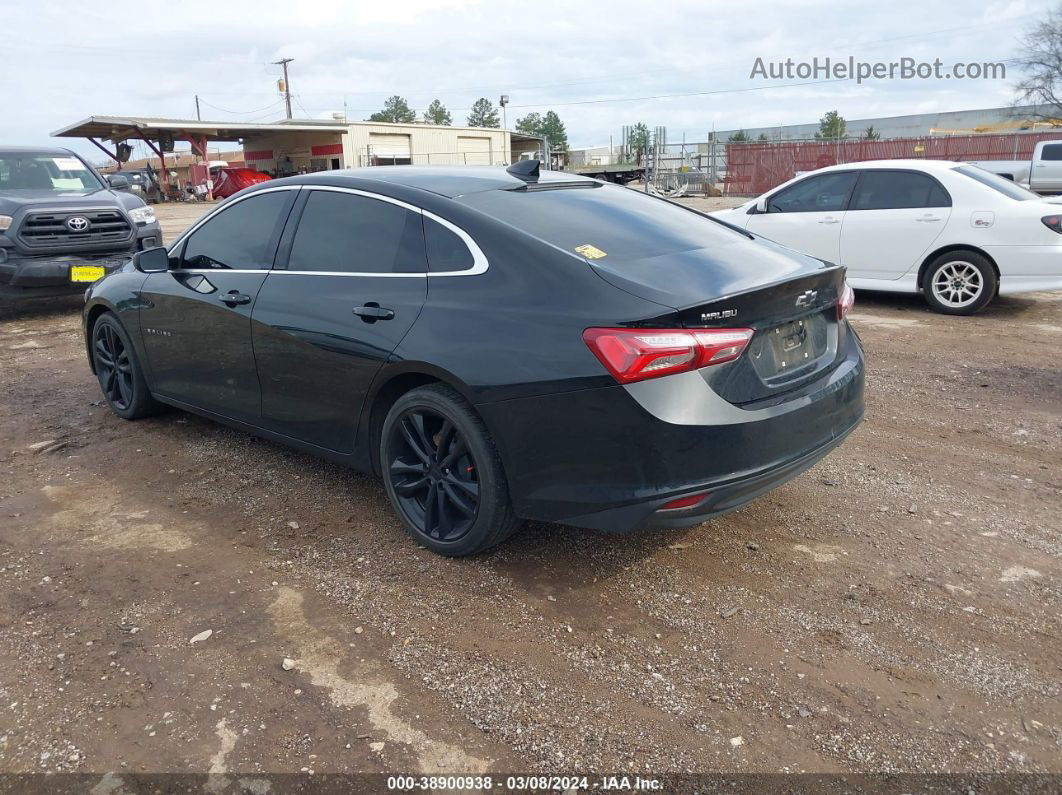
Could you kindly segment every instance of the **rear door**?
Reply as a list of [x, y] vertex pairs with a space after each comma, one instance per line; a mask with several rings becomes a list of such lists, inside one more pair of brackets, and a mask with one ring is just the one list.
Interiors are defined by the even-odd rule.
[[164, 396], [238, 420], [257, 424], [260, 413], [260, 392], [251, 341], [251, 311], [272, 264], [284, 223], [297, 191], [290, 189], [270, 189], [252, 195], [222, 209], [193, 231], [183, 243], [171, 251], [172, 270], [148, 275], [142, 289], [141, 328], [156, 391]]
[[937, 180], [922, 171], [867, 169], [861, 173], [841, 228], [840, 262], [847, 267], [851, 278], [891, 280], [900, 278], [921, 262], [948, 222], [952, 209], [950, 195]]
[[420, 210], [388, 198], [350, 189], [317, 187], [304, 190], [282, 243], [279, 266], [266, 280], [253, 311], [253, 342], [261, 386], [263, 424], [271, 430], [334, 451], [351, 452], [362, 403], [376, 373], [414, 323], [426, 298], [427, 262]]
[[1036, 191], [1047, 192], [1062, 191], [1062, 142], [1058, 143], [1039, 143], [1039, 154], [1034, 158], [1031, 174], [1031, 188]]
[[857, 176], [856, 171], [834, 171], [810, 176], [770, 196], [767, 201], [766, 212], [750, 215], [746, 228], [752, 232], [799, 251], [830, 262], [837, 262], [839, 257], [840, 233], [846, 207]]

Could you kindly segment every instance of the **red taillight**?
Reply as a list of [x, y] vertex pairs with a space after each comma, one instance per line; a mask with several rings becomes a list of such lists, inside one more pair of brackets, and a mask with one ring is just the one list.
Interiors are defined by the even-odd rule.
[[659, 507], [656, 511], [661, 511], [678, 510], [695, 506], [703, 501], [709, 494], [709, 492], [696, 493], [698, 494], [689, 495], [672, 500]]
[[752, 329], [728, 329], [708, 330], [591, 328], [584, 331], [583, 338], [590, 349], [615, 378], [622, 384], [687, 371], [731, 361], [739, 357], [747, 346], [754, 333]]
[[841, 296], [837, 305], [838, 319], [844, 319], [853, 306], [855, 298], [854, 291], [846, 282]]
[[1057, 233], [1062, 234], [1062, 216], [1052, 215], [1041, 218], [1041, 220], [1048, 228]]

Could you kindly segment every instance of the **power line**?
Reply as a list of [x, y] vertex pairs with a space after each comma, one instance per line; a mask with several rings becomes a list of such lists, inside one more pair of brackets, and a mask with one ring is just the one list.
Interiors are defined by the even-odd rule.
[[254, 110], [242, 111], [231, 110], [219, 107], [207, 101], [200, 96], [199, 100], [202, 104], [222, 112], [237, 115], [248, 115], [262, 112], [270, 109], [284, 102], [282, 98], [278, 99], [266, 106]]

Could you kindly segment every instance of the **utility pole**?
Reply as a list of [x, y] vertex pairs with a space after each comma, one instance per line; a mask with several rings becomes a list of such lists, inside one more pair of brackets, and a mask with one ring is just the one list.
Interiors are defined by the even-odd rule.
[[195, 101], [197, 120], [201, 121], [201, 117], [199, 99], [198, 95], [196, 93], [195, 97]]
[[286, 118], [292, 119], [291, 96], [290, 85], [288, 77], [288, 69], [287, 64], [293, 61], [293, 58], [284, 58], [276, 62], [273, 62], [274, 65], [281, 65], [283, 70], [284, 91], [286, 107]]

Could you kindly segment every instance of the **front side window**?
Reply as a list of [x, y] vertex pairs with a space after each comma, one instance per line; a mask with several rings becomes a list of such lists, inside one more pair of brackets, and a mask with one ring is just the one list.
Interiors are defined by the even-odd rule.
[[54, 155], [11, 152], [0, 154], [0, 193], [22, 194], [27, 193], [61, 195], [82, 195], [100, 190], [105, 187], [88, 166], [77, 157], [70, 155]]
[[856, 172], [834, 172], [810, 177], [771, 196], [766, 203], [768, 213], [787, 212], [838, 212], [844, 210], [856, 178]]
[[922, 173], [903, 171], [868, 170], [863, 172], [855, 192], [850, 208], [852, 210], [873, 210], [940, 207], [951, 207], [951, 198], [937, 181]]
[[197, 269], [265, 270], [271, 268], [279, 234], [287, 215], [291, 191], [270, 191], [244, 199], [224, 209], [191, 234], [186, 243], [183, 258], [183, 269]]
[[340, 192], [315, 190], [308, 196], [292, 245], [287, 268], [292, 271], [351, 273], [423, 273], [425, 269], [424, 241], [420, 215], [400, 206], [382, 200]]

